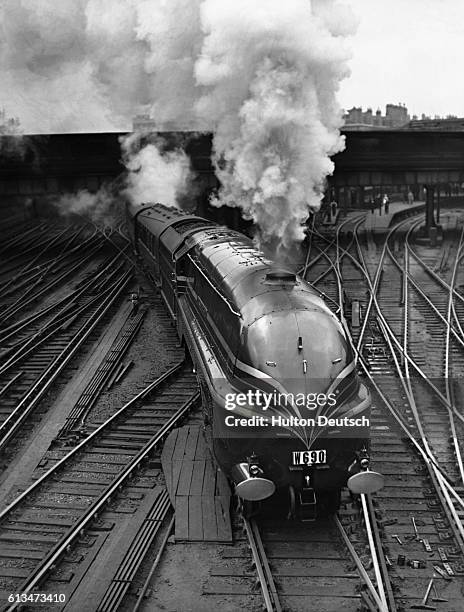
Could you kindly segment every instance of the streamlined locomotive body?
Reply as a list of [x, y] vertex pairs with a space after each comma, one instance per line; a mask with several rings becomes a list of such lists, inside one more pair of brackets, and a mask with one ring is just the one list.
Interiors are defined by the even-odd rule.
[[206, 220], [159, 204], [148, 204], [137, 207], [127, 206], [128, 222], [136, 250], [150, 271], [175, 322], [179, 336], [188, 347], [201, 386], [205, 423], [217, 462], [235, 484], [237, 495], [246, 500], [260, 500], [271, 496], [276, 489], [288, 488], [293, 509], [299, 505], [302, 515], [311, 517], [317, 512], [337, 509], [340, 488], [348, 484], [354, 492], [368, 492], [380, 487], [381, 476], [367, 470], [370, 395], [357, 376], [353, 352], [341, 323], [311, 286], [292, 272], [278, 268], [254, 247], [251, 240], [239, 233]]

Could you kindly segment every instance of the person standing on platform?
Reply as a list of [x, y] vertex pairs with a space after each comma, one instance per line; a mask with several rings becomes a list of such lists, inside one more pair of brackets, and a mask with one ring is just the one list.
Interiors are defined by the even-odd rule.
[[411, 190], [410, 189], [407, 196], [408, 200], [408, 204], [410, 205], [414, 204], [414, 196]]
[[335, 221], [335, 219], [337, 214], [337, 210], [338, 206], [336, 201], [334, 199], [330, 204], [331, 214]]
[[389, 198], [387, 194], [384, 194], [383, 198], [383, 202], [385, 214], [388, 214], [389, 212]]

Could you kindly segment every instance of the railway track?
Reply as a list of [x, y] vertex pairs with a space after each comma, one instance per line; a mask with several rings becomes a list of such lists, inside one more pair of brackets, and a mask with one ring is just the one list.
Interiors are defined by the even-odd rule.
[[[23, 443], [39, 417], [40, 402], [67, 368], [72, 365], [77, 354], [93, 343], [116, 312], [133, 278], [132, 270], [134, 263], [127, 255], [129, 241], [119, 230], [102, 230], [94, 225], [89, 236], [70, 249], [85, 226], [81, 226], [76, 232], [62, 230], [57, 234], [71, 233], [71, 240], [67, 239], [64, 244], [66, 257], [70, 254], [63, 276], [61, 268], [52, 270], [52, 281], [36, 293], [26, 296], [27, 305], [41, 298], [44, 306], [18, 319], [25, 305], [20, 301], [3, 321], [3, 327], [0, 331], [0, 395], [2, 402], [0, 413], [0, 452], [12, 448], [12, 442]], [[56, 300], [44, 297], [47, 291], [63, 281], [70, 273], [81, 267], [83, 261], [91, 264], [72, 290], [65, 293], [61, 291]], [[23, 271], [32, 269], [31, 264], [36, 263], [37, 257], [23, 267]], [[131, 265], [130, 269], [126, 267], [127, 260]], [[101, 257], [109, 250], [111, 254]]]
[[[448, 443], [450, 407], [460, 411], [459, 388], [447, 392], [444, 380], [434, 388], [423, 380], [432, 373], [457, 373], [461, 367], [459, 314], [462, 302], [456, 287], [462, 248], [448, 250], [446, 260], [454, 271], [439, 280], [431, 275], [422, 258], [405, 240], [411, 221], [400, 223], [380, 246], [363, 237], [361, 218], [346, 222], [332, 238], [314, 232], [303, 271], [350, 330], [354, 348], [373, 392], [371, 451], [373, 468], [386, 474], [386, 487], [374, 496], [362, 496], [355, 502], [345, 498], [338, 518], [309, 525], [287, 523], [268, 517], [244, 520], [244, 532], [236, 525], [236, 545], [223, 551], [222, 562], [210, 574], [208, 597], [230, 594], [230, 584], [240, 584], [238, 596], [249, 599], [252, 610], [264, 605], [267, 610], [377, 610], [402, 612], [421, 600], [433, 576], [434, 597], [437, 609], [449, 612], [461, 610], [464, 572], [461, 519], [464, 515], [463, 489], [452, 444]], [[14, 542], [21, 555], [13, 556], [13, 564], [0, 562], [0, 583], [3, 589], [30, 593], [39, 585], [44, 589], [56, 585], [56, 569], [65, 557], [67, 544], [77, 542], [83, 529], [99, 530], [94, 520], [131, 472], [133, 464], [143, 465], [138, 453], [149, 447], [148, 455], [155, 453], [169, 429], [177, 424], [196, 400], [185, 391], [174, 414], [162, 407], [173, 403], [176, 392], [166, 380], [163, 389], [157, 386], [102, 424], [75, 448], [64, 455], [0, 515], [0, 544]], [[98, 608], [100, 612], [119, 608], [149, 547], [162, 527], [164, 534], [153, 567], [145, 582], [147, 587], [157, 567], [172, 526], [171, 508], [163, 493], [132, 544]], [[434, 333], [438, 358], [432, 363], [410, 323], [417, 317]], [[192, 374], [185, 372], [186, 389], [194, 386]], [[250, 596], [256, 578], [262, 594]], [[159, 416], [153, 416], [156, 398], [161, 399]], [[424, 299], [437, 293], [434, 308]], [[143, 590], [134, 608], [142, 607]], [[255, 569], [244, 566], [251, 560]], [[74, 566], [68, 559], [64, 566]]]
[[[318, 610], [361, 609], [370, 610], [404, 610], [421, 601], [433, 575], [433, 590], [429, 590], [439, 609], [452, 612], [459, 610], [462, 602], [460, 575], [462, 556], [448, 503], [454, 487], [442, 475], [435, 460], [425, 450], [412, 410], [410, 394], [406, 391], [401, 366], [403, 362], [416, 363], [411, 355], [405, 356], [400, 349], [404, 333], [405, 312], [404, 275], [390, 256], [386, 243], [376, 244], [360, 235], [363, 221], [359, 219], [346, 224], [349, 236], [336, 235], [334, 239], [316, 234], [312, 237], [313, 258], [306, 268], [310, 280], [326, 297], [327, 302], [346, 324], [350, 322], [354, 348], [359, 351], [359, 364], [370, 380], [374, 396], [371, 449], [373, 454], [373, 468], [385, 473], [387, 480], [385, 489], [374, 496], [364, 496], [353, 505], [351, 500], [344, 504], [335, 523], [321, 522], [313, 526], [276, 523], [274, 517], [246, 520], [244, 533], [237, 531], [235, 547], [223, 550], [221, 561], [210, 574], [205, 594], [211, 599], [235, 596], [240, 603], [247, 597], [249, 609], [260, 609], [264, 602], [265, 609]], [[400, 251], [405, 236], [392, 232], [392, 253]], [[251, 595], [256, 578], [263, 596]], [[255, 571], [246, 566], [246, 559], [251, 560]], [[142, 607], [142, 591], [135, 609]], [[318, 552], [325, 551], [328, 558], [319, 558]], [[342, 596], [329, 598], [336, 589]], [[145, 581], [147, 586], [153, 576], [153, 570]], [[162, 552], [156, 556], [156, 567]], [[360, 303], [353, 309], [353, 300]]]
[[[391, 231], [383, 247], [376, 277], [372, 285], [373, 307], [365, 328], [370, 339], [361, 346], [367, 362], [366, 372], [378, 393], [377, 401], [381, 411], [373, 414], [373, 419], [380, 419], [372, 431], [374, 455], [383, 467], [391, 454], [391, 466], [386, 467], [388, 479], [385, 490], [377, 494], [381, 513], [387, 516], [394, 510], [396, 521], [388, 532], [387, 548], [394, 551], [392, 557], [406, 553], [417, 556], [416, 561], [430, 573], [421, 579], [424, 591], [433, 572], [441, 579], [450, 578], [446, 568], [453, 570], [448, 561], [452, 558], [456, 567], [460, 567], [462, 553], [459, 546], [460, 530], [456, 520], [459, 511], [453, 498], [460, 493], [446, 477], [456, 464], [455, 456], [451, 458], [448, 440], [449, 426], [445, 430], [441, 421], [439, 402], [430, 385], [422, 383], [413, 375], [421, 369], [417, 361], [422, 340], [417, 339], [415, 358], [410, 354], [408, 341], [411, 316], [415, 314], [409, 301], [408, 269], [400, 265], [388, 242], [398, 232], [398, 228]], [[400, 571], [402, 585], [397, 583], [399, 593], [411, 595], [417, 588], [419, 575], [406, 576]], [[448, 586], [450, 610], [459, 609], [461, 604], [454, 585], [454, 590]], [[447, 455], [438, 457], [432, 450], [433, 443], [440, 444], [440, 450], [446, 450]], [[423, 537], [418, 537], [416, 529], [420, 522]], [[438, 458], [447, 461], [440, 470]], [[405, 588], [409, 581], [412, 590]]]
[[14, 344], [8, 347], [4, 354], [4, 360], [0, 368], [0, 394], [2, 398], [2, 406], [0, 410], [0, 451], [4, 451], [18, 432], [22, 431], [25, 423], [60, 374], [89, 340], [93, 340], [95, 335], [114, 313], [114, 308], [126, 292], [132, 277], [131, 271], [124, 270], [123, 263], [113, 260], [96, 279], [90, 282], [81, 290], [76, 292], [59, 311], [36, 331], [29, 327], [27, 334], [22, 331], [15, 335]]
[[[311, 525], [296, 523], [285, 524], [282, 520], [268, 519], [244, 520], [245, 530], [262, 592], [266, 610], [278, 612], [282, 610], [302, 611], [339, 610], [360, 610], [360, 605], [372, 610], [388, 610], [376, 588], [372, 568], [365, 569], [361, 556], [355, 548], [360, 548], [358, 538], [362, 538], [363, 526], [359, 518], [359, 510], [348, 500], [340, 517], [336, 516], [331, 520], [321, 520]], [[219, 569], [215, 570], [216, 576], [230, 576], [234, 571]]]
[[[17, 318], [33, 308], [37, 301], [42, 300], [91, 263], [105, 244], [95, 231], [90, 235], [79, 240], [83, 227], [73, 231], [67, 229], [59, 231], [58, 236], [62, 238], [61, 243], [57, 243], [57, 236], [48, 240], [43, 248], [36, 247], [24, 248], [15, 258], [19, 258], [21, 262], [19, 266], [12, 268], [7, 267], [8, 260], [4, 261], [0, 271], [3, 276], [3, 281], [0, 280], [1, 298], [1, 303], [3, 310], [2, 327], [14, 322]], [[62, 237], [65, 233], [71, 233], [70, 237]], [[39, 249], [39, 253], [34, 255], [35, 248]]]
[[[393, 592], [387, 571], [373, 504], [369, 496], [361, 496], [359, 508], [346, 510], [350, 503], [345, 508], [351, 533], [347, 534], [339, 518], [335, 518], [334, 523], [319, 521], [312, 525], [265, 519], [244, 519], [244, 527], [261, 589], [266, 610], [358, 610], [361, 600], [366, 609], [387, 611], [396, 609]], [[341, 269], [350, 270], [353, 291], [359, 288], [361, 274], [357, 268], [350, 267], [349, 262], [343, 260], [354, 244], [352, 237], [347, 240], [342, 249], [339, 231], [332, 240], [313, 230], [309, 239], [309, 246], [315, 254], [311, 262], [307, 256], [302, 272], [325, 298], [330, 307], [344, 319], [344, 307], [349, 299], [341, 284]], [[229, 581], [245, 575], [241, 569], [241, 553], [233, 552], [234, 560], [239, 563], [239, 567], [219, 568], [212, 573], [217, 581]], [[367, 571], [356, 549], [361, 544], [370, 550], [370, 567]], [[211, 588], [221, 594], [221, 586], [216, 584]], [[357, 590], [359, 586], [359, 576], [362, 580], [361, 595]], [[351, 229], [353, 234], [359, 220], [355, 220]], [[354, 573], [346, 570], [349, 565], [354, 565]]]
[[[460, 490], [444, 480], [441, 473], [435, 474], [436, 458], [431, 459], [416, 440], [429, 441], [425, 432], [420, 433], [411, 408], [411, 394], [404, 387], [404, 374], [400, 374], [401, 355], [397, 348], [394, 356], [384, 334], [386, 329], [378, 318], [379, 313], [388, 319], [390, 334], [401, 340], [405, 335], [404, 330], [410, 318], [402, 307], [406, 301], [404, 282], [406, 276], [393, 253], [404, 240], [392, 231], [386, 242], [379, 247], [368, 242], [363, 245], [358, 231], [362, 224], [354, 222], [356, 256], [352, 250], [353, 242], [348, 239], [337, 255], [334, 242], [340, 250], [341, 240], [325, 240], [326, 270], [319, 270], [319, 278], [328, 278], [336, 273], [341, 276], [339, 286], [346, 285], [344, 275], [348, 274], [354, 290], [361, 298], [362, 327], [350, 330], [360, 355], [360, 365], [364, 367], [373, 384], [380, 392], [376, 397], [372, 418], [372, 451], [377, 458], [373, 466], [386, 473], [387, 481], [385, 489], [376, 495], [374, 501], [376, 505], [374, 515], [381, 538], [376, 547], [380, 558], [387, 558], [396, 599], [401, 606], [421, 598], [421, 588], [426, 589], [430, 576], [423, 577], [408, 566], [393, 569], [395, 553], [400, 560], [402, 551], [418, 557], [410, 561], [445, 580], [447, 568], [453, 570], [453, 566], [460, 568], [462, 560], [458, 542], [452, 537], [459, 534], [459, 528], [452, 530], [452, 524], [462, 510], [456, 500]], [[449, 427], [446, 435], [432, 427], [427, 434], [437, 442], [448, 446]], [[459, 609], [461, 604], [456, 591], [448, 586], [450, 610]], [[447, 300], [448, 291], [441, 290], [441, 312], [448, 313]], [[437, 412], [435, 395], [435, 406], [430, 406], [428, 417], [436, 426]], [[428, 388], [416, 401], [424, 403], [424, 393], [431, 399], [433, 392]], [[418, 365], [411, 355], [401, 361]], [[444, 468], [455, 467], [457, 461], [454, 457]], [[342, 314], [344, 305], [352, 306], [349, 299], [339, 305]], [[417, 537], [417, 525], [422, 528], [422, 537]], [[376, 259], [380, 260], [376, 268], [370, 263]], [[395, 520], [390, 519], [392, 509], [395, 513]], [[355, 322], [351, 306], [351, 323]], [[445, 362], [445, 350], [440, 363]], [[400, 223], [400, 228], [411, 222]], [[390, 412], [386, 409], [389, 398]], [[432, 512], [442, 508], [442, 513]], [[390, 601], [388, 609], [393, 609]], [[442, 327], [442, 346], [444, 336]]]
[[[138, 394], [74, 448], [68, 452], [4, 509], [0, 514], [0, 541], [2, 545], [2, 556], [0, 560], [0, 583], [4, 598], [10, 592], [31, 593], [36, 586], [43, 583], [50, 571], [55, 569], [85, 528], [91, 528], [96, 516], [150, 455], [154, 454], [164, 438], [181, 420], [197, 402], [199, 397], [194, 376], [185, 364], [180, 362]], [[19, 559], [17, 564], [5, 561], [8, 554], [10, 559]], [[16, 609], [15, 604], [7, 609]]]

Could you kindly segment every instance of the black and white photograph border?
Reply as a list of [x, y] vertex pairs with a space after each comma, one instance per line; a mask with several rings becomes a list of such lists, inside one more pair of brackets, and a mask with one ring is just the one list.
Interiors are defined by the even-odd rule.
[[462, 44], [464, 6], [457, 0], [112, 0], [2, 0], [0, 7], [0, 575], [0, 610], [87, 612], [237, 612], [404, 612], [409, 609], [462, 612], [464, 597], [464, 83], [455, 75]]

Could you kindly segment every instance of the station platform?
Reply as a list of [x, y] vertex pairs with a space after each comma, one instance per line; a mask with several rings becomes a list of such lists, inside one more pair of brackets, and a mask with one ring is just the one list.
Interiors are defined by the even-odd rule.
[[[383, 205], [380, 211], [378, 207], [374, 212], [367, 211], [366, 219], [364, 225], [365, 230], [372, 233], [386, 233], [395, 220], [399, 220], [399, 218], [403, 218], [409, 214], [416, 214], [425, 209], [425, 202], [421, 201], [410, 204], [398, 201], [398, 202], [390, 202], [388, 213], [385, 213], [385, 209]], [[352, 216], [357, 216], [358, 212]]]

